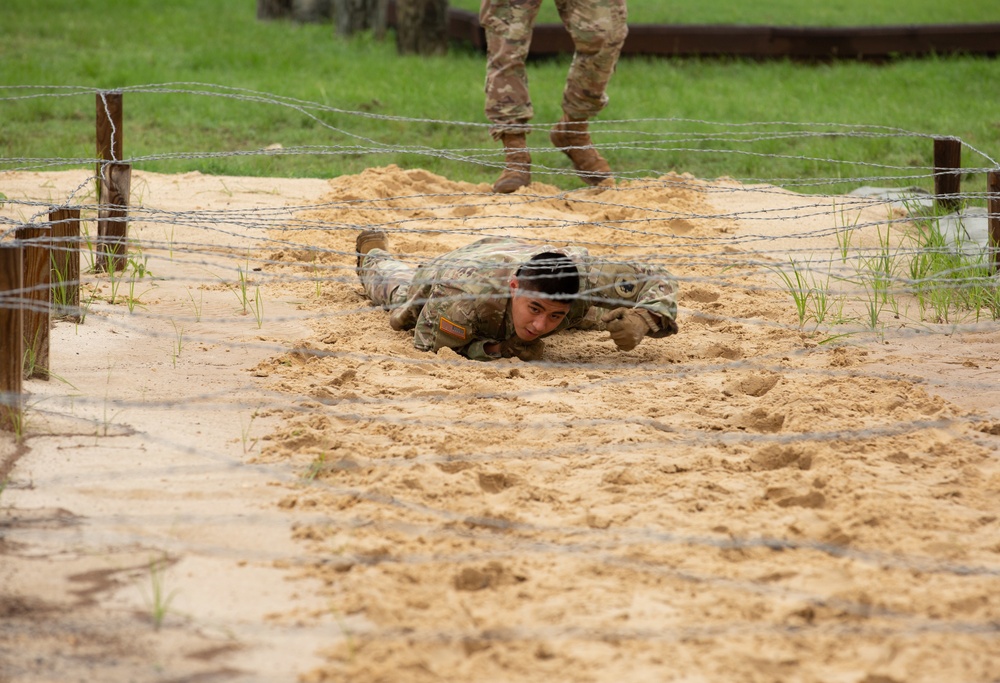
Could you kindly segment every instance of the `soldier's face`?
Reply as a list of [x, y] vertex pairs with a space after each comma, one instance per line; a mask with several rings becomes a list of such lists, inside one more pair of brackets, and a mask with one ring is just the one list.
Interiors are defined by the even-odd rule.
[[522, 341], [532, 341], [554, 330], [563, 320], [571, 308], [570, 304], [555, 301], [542, 297], [536, 292], [520, 288], [515, 278], [511, 283], [512, 300], [511, 304], [513, 324], [517, 335]]

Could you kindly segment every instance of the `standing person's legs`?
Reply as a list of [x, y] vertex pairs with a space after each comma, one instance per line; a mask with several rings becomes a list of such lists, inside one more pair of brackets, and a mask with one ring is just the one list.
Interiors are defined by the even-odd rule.
[[574, 57], [569, 70], [562, 103], [563, 112], [571, 119], [584, 120], [594, 117], [605, 107], [608, 101], [606, 90], [614, 71], [628, 31], [626, 0], [556, 0], [556, 4], [563, 22], [572, 37], [575, 48]]
[[615, 69], [627, 32], [627, 15], [626, 0], [555, 0], [563, 22], [574, 41], [575, 53], [568, 74], [562, 102], [563, 116], [550, 133], [550, 140], [569, 156], [578, 174], [587, 184], [596, 185], [612, 175], [610, 165], [592, 145], [587, 124], [588, 119], [598, 114], [607, 104], [606, 88]]
[[487, 69], [485, 87], [486, 98], [485, 113], [491, 124], [490, 133], [494, 138], [503, 142], [505, 154], [505, 168], [492, 188], [499, 193], [510, 193], [531, 183], [530, 166], [532, 161], [526, 143], [527, 125], [533, 115], [525, 64], [529, 50], [533, 27], [542, 0], [482, 0], [480, 14], [480, 22], [484, 29], [487, 41]]
[[486, 97], [485, 111], [487, 119], [493, 124], [490, 130], [492, 136], [499, 140], [504, 133], [525, 133], [525, 126], [533, 117], [533, 109], [531, 101], [525, 64], [529, 50], [534, 24], [542, 0], [482, 0], [480, 12], [480, 22], [485, 32], [487, 43], [487, 63], [485, 89]]

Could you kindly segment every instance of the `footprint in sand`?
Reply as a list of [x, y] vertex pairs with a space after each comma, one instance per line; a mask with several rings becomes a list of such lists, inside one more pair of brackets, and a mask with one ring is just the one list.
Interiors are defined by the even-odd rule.
[[481, 489], [487, 493], [498, 493], [509, 488], [517, 483], [514, 477], [509, 476], [502, 472], [480, 472], [478, 475], [478, 482]]

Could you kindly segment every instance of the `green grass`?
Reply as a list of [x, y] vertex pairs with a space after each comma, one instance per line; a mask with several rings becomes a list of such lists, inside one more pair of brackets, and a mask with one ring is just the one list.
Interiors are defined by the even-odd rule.
[[932, 322], [949, 323], [956, 319], [963, 320], [973, 319], [977, 322], [982, 318], [997, 320], [1000, 316], [1000, 296], [992, 278], [992, 263], [988, 255], [972, 241], [951, 243], [944, 233], [938, 219], [932, 216], [915, 222], [917, 231], [910, 235], [913, 251], [909, 266], [909, 285], [917, 298], [922, 317]]
[[[145, 84], [194, 82], [255, 91], [315, 104], [304, 111], [283, 100], [249, 101], [235, 90], [195, 95], [205, 87], [178, 84], [175, 92], [125, 92], [124, 152], [140, 170], [290, 177], [329, 177], [392, 163], [423, 168], [460, 180], [491, 181], [500, 158], [487, 134], [483, 110], [484, 56], [456, 45], [445, 58], [398, 57], [392, 39], [379, 43], [366, 34], [347, 40], [335, 38], [332, 26], [257, 21], [251, 0], [175, 0], [170, 3], [135, 0], [109, 11], [98, 1], [6, 0], [0, 30], [0, 87], [0, 97], [29, 99], [0, 99], [0, 170], [45, 166], [25, 158], [55, 159], [55, 168], [83, 166], [94, 157], [95, 88], [132, 88]], [[895, 127], [925, 135], [954, 135], [995, 158], [1000, 157], [1000, 94], [991, 84], [1000, 81], [1000, 61], [963, 57], [901, 61], [881, 66], [859, 63], [816, 65], [735, 60], [688, 60], [622, 59], [610, 88], [611, 103], [595, 124], [595, 143], [613, 146], [606, 153], [619, 173], [638, 176], [677, 171], [711, 179], [723, 175], [744, 179], [782, 180], [805, 191], [846, 190], [872, 175], [899, 178], [890, 184], [931, 186], [932, 143], [924, 137], [854, 137], [815, 123]], [[899, 21], [900, 3], [837, 3], [821, 10], [789, 3], [763, 3], [720, 3], [717, 19], [764, 24], [779, 16], [817, 24], [838, 7], [840, 20]], [[529, 71], [538, 124], [557, 120], [568, 59], [533, 62]], [[566, 170], [569, 161], [549, 148], [546, 134], [538, 133], [528, 141], [541, 149], [535, 163]], [[949, 7], [953, 21], [987, 20], [981, 3], [964, 2]], [[663, 4], [649, 0], [629, 3], [633, 22], [653, 21]], [[910, 21], [946, 21], [929, 2], [906, 8]], [[668, 3], [680, 21], [705, 22], [697, 3]], [[567, 187], [580, 186], [574, 177], [548, 176], [539, 167], [536, 178]], [[801, 178], [845, 179], [837, 185], [798, 185]], [[966, 149], [965, 166], [992, 166]], [[278, 153], [225, 154], [258, 151], [274, 143], [284, 146]], [[965, 181], [964, 188], [984, 186], [982, 176]], [[798, 129], [824, 136], [784, 135]], [[310, 153], [288, 153], [306, 145], [315, 148]], [[49, 86], [40, 90], [9, 87], [17, 85]], [[78, 86], [84, 90], [56, 90], [52, 86]], [[789, 122], [781, 125], [743, 125], [761, 122]], [[754, 141], [735, 141], [749, 131]]]

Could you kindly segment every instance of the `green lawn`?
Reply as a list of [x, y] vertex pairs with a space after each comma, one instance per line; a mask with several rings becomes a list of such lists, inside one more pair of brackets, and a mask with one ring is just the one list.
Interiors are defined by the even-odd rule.
[[[398, 57], [391, 39], [379, 43], [366, 34], [347, 40], [335, 38], [331, 26], [257, 21], [251, 0], [134, 0], [109, 10], [97, 0], [4, 0], [0, 49], [0, 169], [81, 166], [94, 157], [94, 88], [125, 88], [125, 152], [139, 168], [155, 171], [325, 177], [390, 163], [425, 168], [457, 179], [490, 180], [495, 174], [497, 145], [488, 139], [483, 112], [484, 56], [457, 45], [445, 58]], [[623, 59], [610, 87], [611, 103], [595, 126], [595, 142], [612, 146], [607, 153], [617, 171], [626, 175], [658, 174], [673, 170], [710, 178], [724, 175], [745, 179], [789, 179], [790, 186], [821, 179], [804, 191], [843, 189], [887, 175], [899, 184], [928, 184], [933, 135], [955, 135], [992, 158], [1000, 158], [1000, 61], [963, 57], [901, 61], [881, 66], [859, 63], [818, 65], [732, 60], [687, 60]], [[567, 58], [532, 63], [530, 73], [537, 123], [557, 120]], [[791, 2], [713, 3], [718, 16], [753, 24], [774, 21], [775, 14], [820, 24], [826, 15]], [[660, 6], [669, 6], [683, 21], [702, 22], [701, 3], [630, 2], [633, 21], [650, 21]], [[899, 3], [829, 3], [824, 12], [840, 7], [839, 24], [864, 7], [872, 21], [898, 22]], [[961, 2], [948, 7], [956, 20], [984, 20], [984, 3]], [[933, 4], [906, 5], [914, 21], [943, 21]], [[569, 164], [560, 154], [538, 152], [537, 163], [563, 169]], [[141, 85], [166, 83], [218, 84], [222, 89], [183, 84], [141, 93]], [[966, 149], [964, 164], [979, 168], [995, 164]], [[575, 179], [547, 178], [541, 168], [539, 178], [574, 188]], [[532, 135], [531, 144], [547, 150], [546, 135]], [[892, 127], [917, 134], [890, 135], [874, 127]], [[284, 151], [247, 154], [279, 143]], [[242, 89], [271, 95], [250, 99]]]

